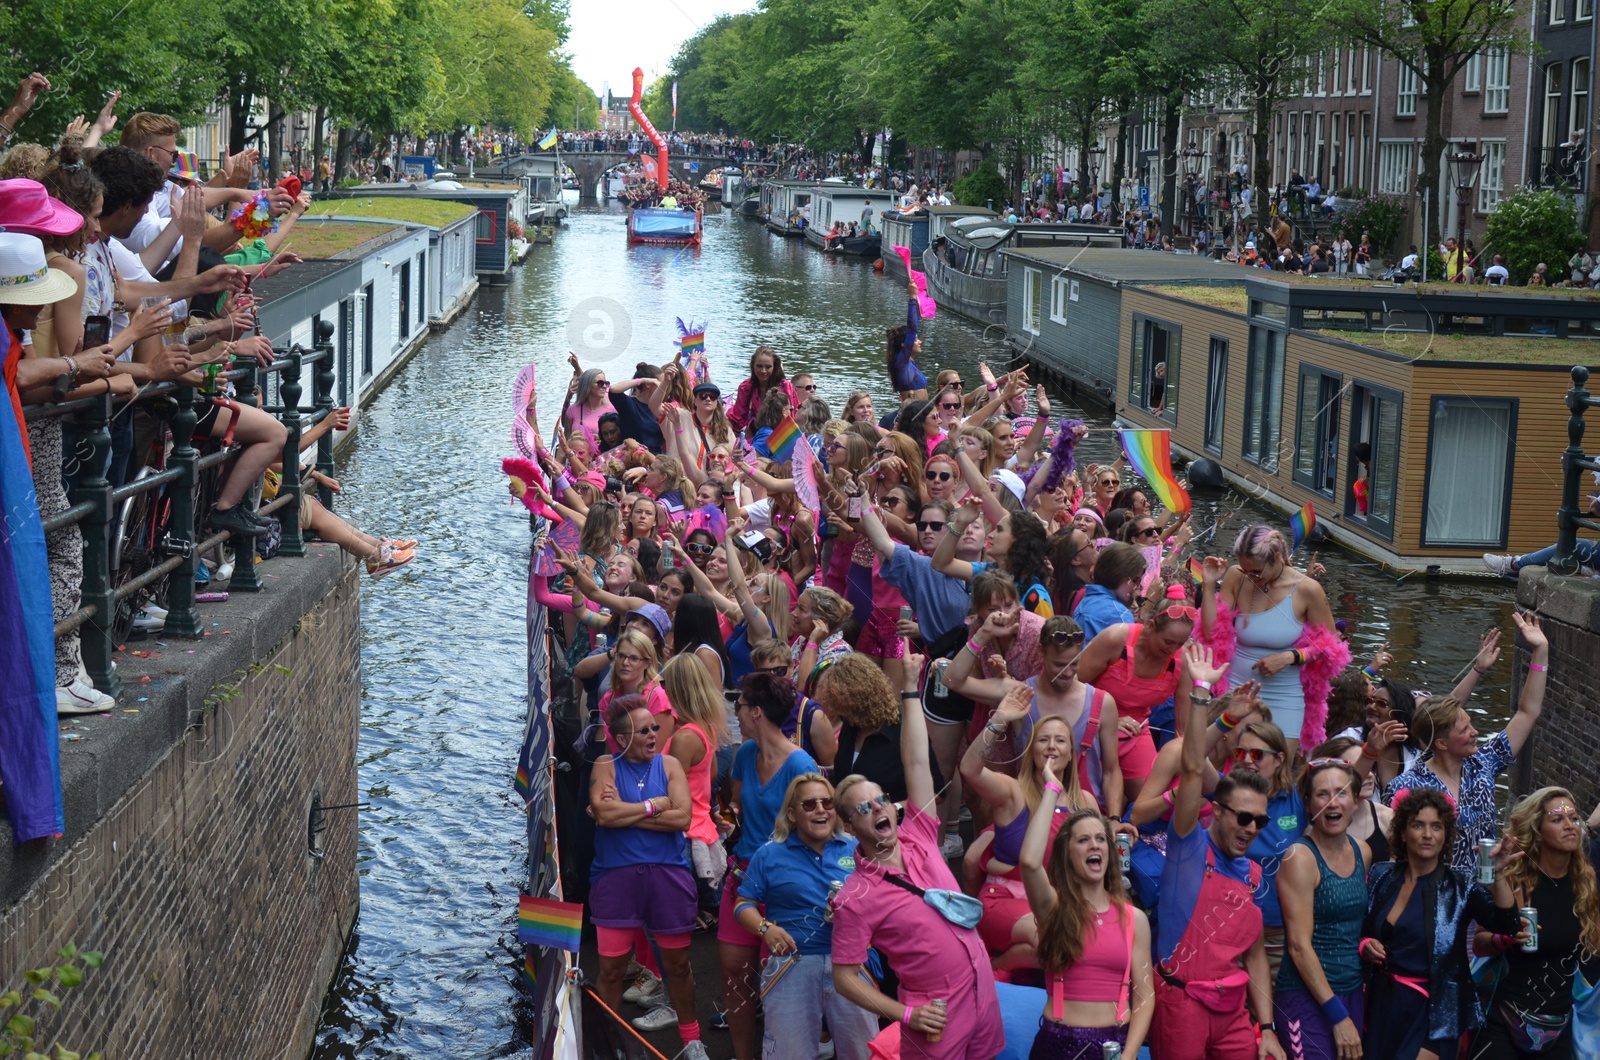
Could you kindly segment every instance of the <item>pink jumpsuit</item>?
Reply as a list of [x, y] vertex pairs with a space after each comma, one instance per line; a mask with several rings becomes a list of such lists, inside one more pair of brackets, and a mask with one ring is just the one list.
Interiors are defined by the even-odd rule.
[[[1137, 642], [1146, 627], [1141, 624], [1129, 624], [1125, 648], [1095, 682], [1095, 686], [1113, 697], [1116, 703], [1119, 718], [1131, 718], [1142, 723], [1147, 722], [1152, 710], [1174, 695], [1179, 677], [1176, 656], [1168, 660], [1156, 678], [1143, 678], [1136, 675], [1134, 659]], [[1157, 752], [1147, 724], [1135, 737], [1119, 731], [1118, 758], [1125, 781], [1142, 780], [1149, 776]]]

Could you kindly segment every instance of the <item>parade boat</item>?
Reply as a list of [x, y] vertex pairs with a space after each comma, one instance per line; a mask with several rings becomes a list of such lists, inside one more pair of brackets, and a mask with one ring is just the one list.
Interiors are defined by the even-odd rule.
[[702, 237], [703, 218], [700, 193], [671, 180], [666, 140], [655, 128], [641, 108], [643, 70], [637, 67], [633, 72], [633, 91], [628, 107], [630, 114], [657, 151], [655, 159], [641, 158], [645, 179], [626, 188], [622, 197], [628, 208], [627, 221], [628, 243], [633, 244], [700, 246]]
[[818, 185], [813, 180], [776, 180], [766, 182], [761, 188], [761, 201], [762, 215], [768, 228], [779, 235], [787, 237], [798, 237], [803, 235], [812, 197]]
[[629, 243], [688, 245], [700, 246], [703, 231], [702, 215], [699, 210], [661, 207], [641, 207], [628, 211], [628, 239]]

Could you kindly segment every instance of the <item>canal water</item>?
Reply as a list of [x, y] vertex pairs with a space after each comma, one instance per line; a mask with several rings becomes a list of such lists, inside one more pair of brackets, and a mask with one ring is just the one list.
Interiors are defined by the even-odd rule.
[[[674, 318], [704, 324], [715, 375], [727, 389], [745, 374], [750, 349], [763, 342], [781, 351], [788, 371], [811, 370], [836, 412], [849, 391], [868, 388], [885, 408], [884, 328], [905, 318], [905, 289], [871, 271], [870, 264], [831, 257], [727, 213], [709, 217], [701, 250], [627, 249], [622, 215], [614, 209], [580, 209], [552, 246], [540, 246], [506, 289], [484, 288], [467, 314], [429, 344], [362, 416], [358, 434], [341, 458], [339, 512], [370, 532], [420, 538], [418, 559], [405, 570], [363, 588], [361, 786], [361, 911], [347, 956], [327, 997], [313, 1057], [478, 1057], [527, 1056], [527, 1012], [518, 995], [517, 896], [527, 875], [523, 815], [511, 785], [525, 720], [524, 601], [527, 554], [526, 514], [509, 500], [498, 462], [508, 454], [512, 380], [525, 363], [539, 367], [541, 421], [549, 431], [567, 383], [566, 350], [621, 380], [640, 359], [662, 364], [673, 355]], [[1387, 641], [1397, 657], [1395, 676], [1444, 692], [1469, 663], [1482, 630], [1509, 627], [1512, 592], [1508, 583], [1395, 581], [1335, 552], [1324, 552], [1325, 584], [1336, 616], [1347, 619], [1359, 654]], [[1011, 367], [1000, 334], [943, 311], [924, 325], [925, 364], [957, 367], [971, 386], [983, 357], [999, 372]], [[1272, 517], [1233, 495], [1196, 496], [1195, 519], [1210, 552], [1221, 554], [1244, 521]], [[1480, 687], [1474, 708], [1496, 730], [1508, 712], [1509, 651]], [[1083, 445], [1083, 461], [1111, 459], [1110, 435], [1093, 435]], [[727, 1035], [708, 1030], [713, 1056], [727, 1054]], [[1107, 414], [1089, 409], [1082, 418], [1104, 427]]]

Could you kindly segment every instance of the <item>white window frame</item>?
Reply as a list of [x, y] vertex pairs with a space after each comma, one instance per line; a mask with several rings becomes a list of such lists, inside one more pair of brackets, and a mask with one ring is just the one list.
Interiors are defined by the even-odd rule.
[[1380, 194], [1404, 195], [1410, 193], [1414, 146], [1411, 140], [1380, 140], [1379, 147], [1377, 189]]
[[1569, 140], [1581, 130], [1586, 130], [1591, 119], [1590, 108], [1590, 60], [1586, 57], [1580, 57], [1573, 61], [1570, 79], [1568, 118]]
[[1561, 106], [1565, 93], [1564, 83], [1565, 69], [1560, 61], [1550, 63], [1545, 69], [1544, 88], [1544, 111], [1541, 122], [1542, 148], [1546, 156], [1562, 142]]
[[1362, 69], [1360, 95], [1371, 95], [1373, 91], [1372, 84], [1372, 75], [1373, 65], [1370, 45], [1363, 44], [1361, 58]]
[[1483, 59], [1482, 52], [1472, 54], [1463, 68], [1463, 92], [1469, 94], [1480, 92], [1482, 87], [1482, 75]]
[[1547, 24], [1552, 25], [1558, 25], [1566, 22], [1566, 0], [1547, 0]]
[[1486, 140], [1479, 143], [1484, 159], [1479, 171], [1477, 213], [1489, 213], [1496, 207], [1504, 195], [1504, 177], [1506, 162], [1507, 144], [1505, 140]]
[[1034, 336], [1040, 334], [1041, 314], [1041, 270], [1024, 267], [1023, 272], [1023, 329]]
[[1345, 61], [1346, 65], [1346, 95], [1356, 96], [1360, 89], [1360, 53], [1353, 44], [1346, 51]]
[[1051, 286], [1050, 320], [1059, 324], [1066, 324], [1067, 307], [1068, 303], [1069, 279], [1059, 274], [1052, 277]]
[[1316, 74], [1315, 78], [1316, 84], [1315, 95], [1319, 97], [1327, 97], [1327, 51], [1319, 51], [1314, 58]]
[[1343, 76], [1343, 67], [1342, 63], [1343, 53], [1341, 48], [1336, 46], [1331, 51], [1330, 71], [1331, 69], [1329, 92], [1330, 96], [1338, 96], [1342, 94]]
[[1576, 0], [1576, 7], [1574, 17], [1574, 22], [1585, 22], [1590, 21], [1593, 17], [1594, 11], [1593, 0]]
[[1509, 111], [1510, 91], [1510, 50], [1504, 46], [1496, 46], [1488, 49], [1485, 55], [1484, 70], [1483, 110], [1485, 114], [1505, 114]]
[[1419, 80], [1416, 70], [1405, 63], [1397, 63], [1398, 72], [1395, 108], [1396, 117], [1415, 117]]

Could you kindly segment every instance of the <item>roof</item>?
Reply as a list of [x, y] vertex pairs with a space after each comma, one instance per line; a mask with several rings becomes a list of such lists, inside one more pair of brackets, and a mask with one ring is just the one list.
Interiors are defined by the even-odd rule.
[[282, 246], [283, 250], [293, 252], [308, 260], [333, 258], [342, 255], [346, 255], [389, 234], [404, 231], [404, 226], [377, 221], [321, 220], [303, 220], [297, 223]]
[[478, 187], [466, 187], [448, 190], [426, 188], [419, 184], [396, 183], [359, 185], [346, 190], [346, 198], [360, 198], [382, 196], [388, 198], [401, 198], [455, 200], [491, 199], [508, 201], [520, 192], [520, 185], [490, 188]]
[[1226, 262], [1218, 262], [1208, 257], [1128, 249], [1056, 247], [1008, 248], [1005, 253], [1011, 258], [1051, 265], [1082, 275], [1111, 282], [1136, 285], [1185, 284], [1241, 286], [1261, 272]]
[[259, 298], [264, 305], [314, 284], [347, 268], [359, 267], [353, 260], [343, 259], [339, 260], [310, 260], [294, 265], [271, 277], [255, 279], [251, 286], [251, 292]]
[[977, 206], [949, 205], [950, 206], [939, 205], [927, 207], [930, 216], [959, 216], [981, 214], [993, 217], [998, 215], [993, 210]]
[[469, 204], [421, 195], [415, 198], [399, 195], [384, 194], [370, 198], [356, 197], [316, 200], [306, 216], [362, 218], [404, 222], [439, 228], [447, 227], [475, 213], [475, 208]]

